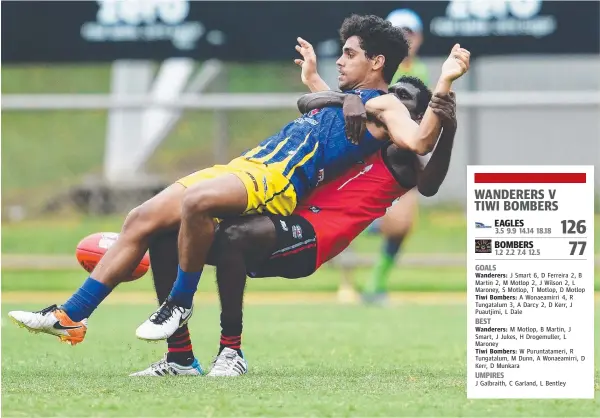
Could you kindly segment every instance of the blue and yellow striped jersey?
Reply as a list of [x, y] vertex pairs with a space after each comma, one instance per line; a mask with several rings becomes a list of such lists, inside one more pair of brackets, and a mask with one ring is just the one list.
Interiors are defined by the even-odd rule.
[[[282, 173], [294, 187], [298, 201], [302, 199], [321, 182], [339, 175], [352, 164], [363, 159], [381, 148], [383, 142], [375, 139], [367, 132], [365, 136], [359, 145], [352, 144], [346, 137], [343, 110], [337, 107], [317, 109], [305, 114], [283, 127], [281, 131], [267, 139], [256, 147], [242, 154], [247, 160], [263, 164]], [[346, 91], [347, 94], [358, 94], [364, 103], [370, 99], [386, 93], [378, 90], [365, 89], [361, 90]]]

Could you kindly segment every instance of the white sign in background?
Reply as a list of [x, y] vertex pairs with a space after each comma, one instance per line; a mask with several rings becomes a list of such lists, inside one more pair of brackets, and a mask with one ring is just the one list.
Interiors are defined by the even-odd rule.
[[468, 203], [467, 208], [468, 231], [467, 300], [467, 398], [594, 398], [594, 166], [467, 166]]

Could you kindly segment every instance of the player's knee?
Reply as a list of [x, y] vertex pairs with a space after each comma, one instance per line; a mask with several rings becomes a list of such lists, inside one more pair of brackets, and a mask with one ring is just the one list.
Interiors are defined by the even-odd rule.
[[413, 227], [414, 222], [414, 218], [411, 214], [403, 217], [402, 216], [386, 217], [382, 220], [381, 227], [381, 231], [384, 236], [388, 238], [403, 237], [409, 234]]
[[137, 227], [141, 220], [143, 215], [143, 211], [140, 205], [129, 212], [125, 219], [124, 223], [122, 227], [121, 235], [129, 233], [133, 231]]
[[153, 204], [145, 203], [130, 211], [126, 218], [122, 228], [121, 235], [127, 235], [131, 234], [147, 236], [157, 229], [158, 225], [157, 219], [154, 215], [156, 211]]
[[243, 248], [245, 244], [250, 236], [251, 232], [249, 227], [245, 224], [241, 223], [233, 223], [226, 226], [223, 231], [224, 236], [229, 246], [232, 246], [236, 248]]
[[238, 225], [231, 221], [222, 221], [216, 232], [211, 250], [211, 252], [214, 256], [213, 262], [217, 265], [230, 262], [239, 261], [239, 256], [245, 258], [247, 241], [246, 237], [248, 236], [245, 227], [242, 225]]

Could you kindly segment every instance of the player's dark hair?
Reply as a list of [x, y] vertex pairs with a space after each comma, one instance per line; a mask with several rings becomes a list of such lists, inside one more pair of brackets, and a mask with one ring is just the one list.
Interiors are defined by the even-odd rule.
[[383, 70], [383, 77], [386, 82], [390, 83], [399, 65], [408, 55], [409, 46], [402, 29], [395, 27], [388, 21], [374, 15], [367, 15], [363, 16], [354, 14], [344, 20], [339, 31], [342, 43], [345, 43], [347, 39], [353, 36], [359, 37], [361, 49], [365, 50], [367, 58], [372, 58], [378, 55], [383, 55], [385, 59]]
[[417, 96], [417, 100], [415, 112], [416, 114], [420, 115], [424, 114], [431, 100], [432, 96], [432, 92], [425, 84], [422, 80], [416, 77], [410, 76], [402, 76], [397, 82], [397, 83], [401, 82], [405, 83], [410, 84], [417, 88], [419, 92]]

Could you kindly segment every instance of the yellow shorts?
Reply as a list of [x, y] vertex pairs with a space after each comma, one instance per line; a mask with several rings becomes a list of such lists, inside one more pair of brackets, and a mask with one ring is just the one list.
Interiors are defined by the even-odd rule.
[[244, 215], [253, 214], [260, 214], [266, 212], [279, 215], [288, 216], [294, 211], [297, 203], [295, 189], [288, 179], [281, 172], [259, 163], [249, 161], [242, 157], [238, 157], [226, 165], [217, 165], [191, 174], [176, 181], [186, 187], [190, 187], [204, 180], [212, 179], [225, 174], [234, 174], [242, 181], [247, 191], [248, 201]]

